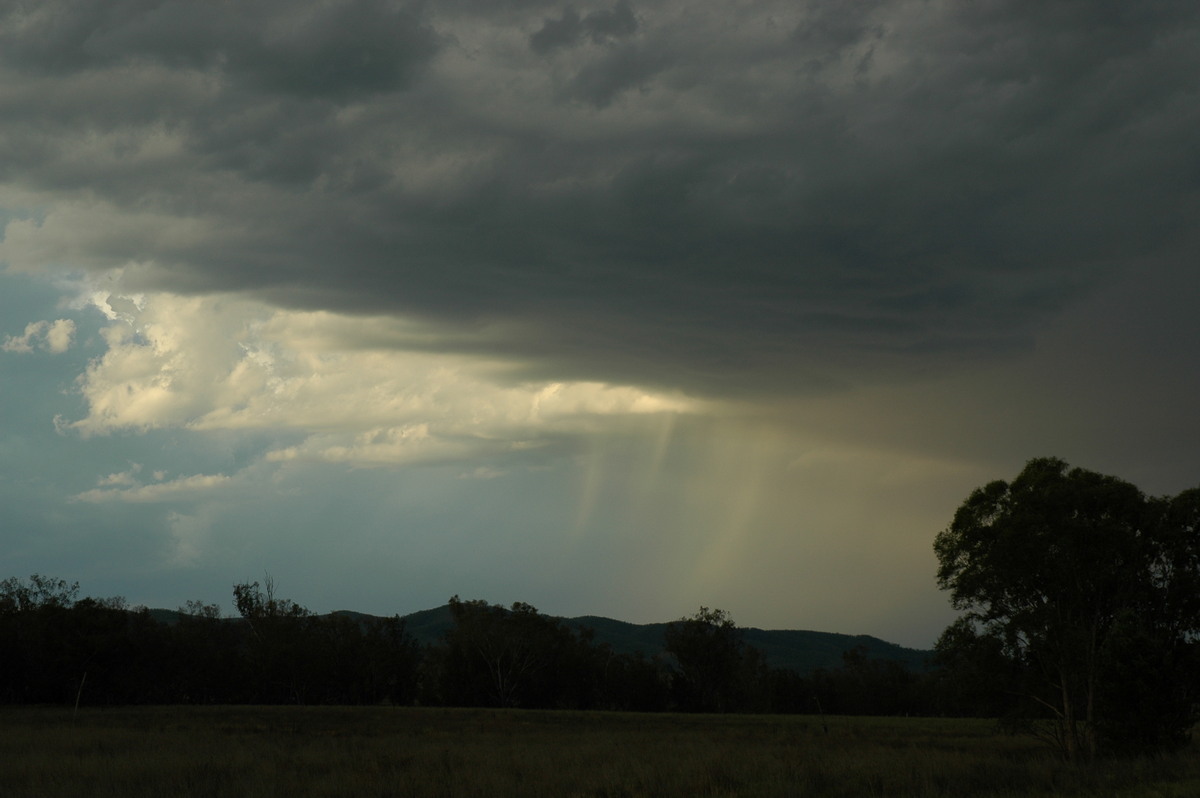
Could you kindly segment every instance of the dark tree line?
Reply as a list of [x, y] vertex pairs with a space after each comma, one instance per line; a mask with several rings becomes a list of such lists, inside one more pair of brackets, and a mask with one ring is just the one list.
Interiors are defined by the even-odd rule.
[[106, 705], [125, 704], [407, 704], [654, 711], [915, 714], [946, 711], [936, 693], [937, 680], [933, 674], [910, 672], [897, 663], [869, 659], [860, 651], [847, 654], [843, 668], [805, 674], [768, 667], [761, 653], [743, 643], [740, 631], [724, 611], [704, 609], [669, 626], [659, 656], [621, 653], [523, 602], [507, 607], [451, 598], [452, 628], [434, 645], [417, 644], [400, 619], [343, 614], [317, 615], [277, 594], [272, 580], [234, 585], [233, 598], [239, 617], [224, 618], [218, 606], [190, 600], [171, 622], [157, 620], [144, 608], [130, 609], [122, 599], [78, 598], [78, 585], [36, 575], [27, 580], [12, 578], [0, 583], [0, 702], [12, 704]]
[[234, 591], [240, 619], [223, 618], [218, 607], [193, 601], [181, 609], [176, 623], [159, 622], [145, 608], [129, 609], [122, 599], [76, 599], [79, 585], [35, 575], [27, 581], [13, 578], [0, 582], [0, 702], [36, 704], [257, 703], [332, 703], [336, 704], [407, 703], [414, 699], [416, 670], [421, 653], [398, 618], [350, 618], [342, 615], [316, 616], [292, 602], [275, 598], [270, 581], [265, 592], [256, 583], [237, 585]]

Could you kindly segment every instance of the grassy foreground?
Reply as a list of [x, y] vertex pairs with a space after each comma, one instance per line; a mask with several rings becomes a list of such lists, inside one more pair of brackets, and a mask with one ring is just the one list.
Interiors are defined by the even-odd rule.
[[827, 733], [818, 718], [786, 716], [700, 716], [411, 708], [155, 707], [72, 711], [54, 708], [0, 708], [0, 795], [10, 798], [69, 796], [252, 796], [409, 796], [552, 797], [673, 796], [888, 796], [1111, 796], [1123, 798], [1167, 798], [1200, 795], [1200, 747], [1161, 759], [1112, 762], [1090, 768], [1074, 768], [1053, 760], [1031, 739], [1000, 734], [988, 720], [829, 718]]

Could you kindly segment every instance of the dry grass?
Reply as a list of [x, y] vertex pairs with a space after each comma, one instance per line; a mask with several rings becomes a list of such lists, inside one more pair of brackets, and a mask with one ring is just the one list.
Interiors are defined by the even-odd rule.
[[1051, 759], [1033, 740], [996, 733], [991, 722], [965, 720], [829, 718], [827, 734], [817, 718], [779, 716], [700, 716], [398, 708], [156, 707], [71, 711], [51, 708], [8, 708], [0, 711], [0, 795], [10, 798], [69, 796], [234, 796], [296, 798], [303, 796], [487, 796], [667, 797], [671, 796], [910, 797], [940, 796], [1169, 798], [1200, 795], [1200, 765], [1195, 749], [1168, 758], [1114, 762], [1091, 768], [1074, 768]]

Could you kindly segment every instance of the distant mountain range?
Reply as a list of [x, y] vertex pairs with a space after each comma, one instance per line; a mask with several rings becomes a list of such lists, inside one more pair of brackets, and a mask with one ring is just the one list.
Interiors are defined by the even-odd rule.
[[[868, 658], [896, 661], [912, 672], [927, 670], [932, 651], [906, 648], [871, 636], [795, 630], [765, 630], [754, 628], [741, 628], [744, 642], [762, 652], [768, 665], [808, 673], [818, 669], [835, 669], [843, 666], [843, 654], [861, 648]], [[642, 654], [650, 657], [663, 652], [665, 631], [669, 623], [636, 624], [597, 616], [582, 616], [557, 619], [573, 629], [592, 629], [595, 643], [607, 644], [618, 654]], [[448, 604], [443, 606], [402, 616], [408, 633], [421, 644], [435, 644], [454, 624]], [[155, 609], [149, 612], [160, 622], [175, 623], [180, 618], [176, 610]], [[363, 618], [371, 616], [358, 612], [342, 610], [331, 614]]]
[[[907, 648], [869, 636], [807, 631], [742, 628], [743, 638], [746, 643], [762, 652], [768, 664], [773, 667], [793, 669], [804, 674], [820, 668], [831, 669], [841, 667], [844, 653], [861, 648], [869, 658], [897, 661], [911, 671], [926, 670], [932, 652]], [[591, 628], [596, 643], [608, 643], [616, 653], [653, 655], [663, 651], [663, 634], [669, 623], [635, 624], [597, 616], [583, 616], [559, 619], [571, 628]], [[448, 605], [403, 616], [408, 633], [422, 643], [435, 643], [453, 624]]]

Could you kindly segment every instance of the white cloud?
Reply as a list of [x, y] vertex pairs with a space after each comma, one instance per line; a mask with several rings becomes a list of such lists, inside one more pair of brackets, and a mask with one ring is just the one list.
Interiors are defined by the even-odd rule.
[[168, 514], [166, 520], [167, 528], [172, 544], [171, 552], [167, 560], [167, 565], [175, 567], [184, 567], [194, 565], [203, 558], [204, 546], [211, 534], [211, 523], [204, 515], [189, 515], [173, 511]]
[[66, 352], [72, 344], [76, 330], [75, 322], [69, 319], [59, 319], [52, 322], [44, 321], [32, 322], [26, 326], [22, 335], [16, 336], [7, 336], [0, 347], [4, 351], [23, 353], [32, 353], [35, 347], [54, 354], [60, 354]]
[[515, 364], [466, 355], [434, 352], [440, 333], [405, 320], [281, 310], [251, 300], [224, 296], [186, 297], [162, 293], [127, 297], [94, 291], [90, 301], [113, 322], [100, 331], [108, 349], [91, 363], [77, 384], [88, 405], [87, 416], [62, 426], [89, 437], [119, 431], [177, 427], [198, 430], [274, 430], [307, 432], [304, 442], [270, 454], [270, 461], [313, 460], [371, 466], [416, 462], [459, 460], [538, 447], [553, 436], [591, 432], [600, 425], [649, 414], [688, 412], [698, 406], [684, 397], [591, 381], [504, 382]]
[[102, 488], [111, 487], [133, 486], [138, 484], [135, 474], [139, 473], [142, 467], [140, 464], [133, 463], [128, 471], [113, 473], [101, 478], [97, 481], [97, 485]]
[[100, 480], [97, 488], [74, 495], [73, 500], [92, 503], [116, 502], [133, 503], [154, 503], [198, 498], [209, 493], [212, 489], [226, 486], [231, 483], [232, 477], [220, 474], [199, 474], [147, 485], [138, 484], [132, 480], [112, 481], [113, 477], [122, 475], [111, 475]]
[[28, 324], [25, 329], [24, 334], [20, 336], [7, 336], [0, 348], [6, 351], [24, 353], [31, 353], [33, 349], [33, 340], [43, 332], [46, 322], [41, 321]]
[[75, 323], [68, 319], [58, 319], [51, 324], [45, 335], [45, 345], [49, 351], [56, 354], [65, 352], [71, 345], [76, 329]]

